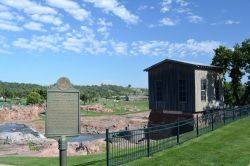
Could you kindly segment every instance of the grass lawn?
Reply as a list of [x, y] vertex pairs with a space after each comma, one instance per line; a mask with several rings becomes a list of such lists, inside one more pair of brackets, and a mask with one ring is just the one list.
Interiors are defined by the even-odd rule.
[[[250, 130], [248, 129], [250, 125], [250, 117], [248, 117], [243, 119], [204, 135], [200, 137], [184, 143], [180, 145], [155, 154], [149, 158], [143, 158], [129, 163], [124, 165], [131, 166], [153, 166], [177, 165], [194, 166], [207, 165], [211, 166], [213, 165], [226, 166], [230, 165], [241, 166], [246, 166], [250, 164]], [[47, 166], [58, 165], [58, 158], [20, 157], [0, 157], [0, 163], [12, 164], [20, 166], [34, 166], [32, 165], [40, 166], [45, 165]], [[71, 165], [85, 166], [90, 165], [96, 165], [101, 166], [105, 165], [105, 153], [100, 155], [73, 157], [68, 157], [68, 164]]]
[[198, 166], [202, 165], [203, 166], [209, 165], [224, 166], [232, 165], [239, 166], [246, 166], [250, 164], [250, 132], [249, 128], [250, 124], [250, 117], [248, 117], [228, 125], [224, 127], [187, 142], [179, 146], [157, 153], [151, 158], [144, 158], [140, 160], [137, 160], [126, 165], [132, 166], [136, 166], [141, 165], [146, 166], [150, 166], [153, 164], [154, 166], [173, 165]]
[[26, 105], [26, 99], [20, 98], [15, 98], [17, 99], [14, 98], [12, 99], [8, 99], [7, 98], [6, 103], [4, 99], [0, 99], [0, 107], [3, 106], [17, 105], [21, 104], [22, 105]]
[[103, 99], [99, 99], [97, 102], [93, 103], [91, 103], [91, 105], [98, 104], [102, 105], [107, 108], [110, 108], [115, 111], [113, 112], [95, 112], [91, 111], [81, 110], [81, 115], [84, 116], [94, 116], [111, 115], [123, 115], [133, 113], [144, 112], [149, 111], [148, 106], [148, 102], [147, 100], [139, 101], [126, 101], [122, 100], [116, 101], [108, 99], [109, 100]]

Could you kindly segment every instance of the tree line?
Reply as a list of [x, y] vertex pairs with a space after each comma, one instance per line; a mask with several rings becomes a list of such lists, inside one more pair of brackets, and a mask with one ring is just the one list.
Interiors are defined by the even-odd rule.
[[[106, 99], [118, 96], [135, 95], [147, 95], [149, 91], [145, 88], [133, 88], [130, 84], [126, 87], [114, 85], [108, 85], [102, 84], [100, 85], [94, 85], [88, 86], [74, 85], [74, 87], [80, 91], [80, 99], [85, 103], [93, 102], [97, 100], [99, 99], [97, 98], [106, 98]], [[42, 103], [46, 100], [47, 94], [47, 86], [43, 86], [35, 84], [15, 83], [4, 82], [0, 81], [0, 97], [3, 97], [5, 102], [8, 99], [18, 98], [27, 99], [27, 104], [31, 104]]]

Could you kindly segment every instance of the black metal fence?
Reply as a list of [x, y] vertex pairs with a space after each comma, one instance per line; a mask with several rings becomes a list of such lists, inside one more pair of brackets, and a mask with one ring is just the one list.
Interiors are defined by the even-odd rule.
[[248, 116], [250, 113], [250, 106], [245, 106], [236, 108], [217, 111], [198, 117], [198, 115], [194, 118], [182, 121], [177, 121], [176, 123], [161, 125], [133, 130], [126, 129], [122, 131], [116, 132], [110, 132], [107, 128], [106, 133], [106, 154], [107, 166], [114, 166], [126, 163], [137, 159], [142, 157], [149, 156], [155, 153], [184, 142], [191, 139], [199, 136], [208, 132], [212, 131], [238, 119]]

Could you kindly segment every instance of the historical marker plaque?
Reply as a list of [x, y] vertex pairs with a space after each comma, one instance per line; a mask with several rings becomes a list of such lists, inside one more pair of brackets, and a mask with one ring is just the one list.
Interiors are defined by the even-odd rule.
[[47, 107], [46, 116], [45, 133], [46, 137], [50, 138], [64, 136], [75, 136], [80, 134], [80, 127], [79, 120], [80, 122], [79, 109], [79, 91], [73, 88], [68, 78], [63, 77], [59, 79], [55, 85], [48, 89], [47, 94]]

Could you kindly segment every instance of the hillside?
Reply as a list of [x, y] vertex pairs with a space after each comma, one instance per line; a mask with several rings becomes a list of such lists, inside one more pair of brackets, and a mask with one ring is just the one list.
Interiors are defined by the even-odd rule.
[[[115, 85], [108, 85], [102, 84], [100, 85], [93, 85], [89, 86], [79, 85], [75, 85], [73, 86], [77, 89], [81, 91], [79, 92], [86, 94], [90, 94], [95, 97], [103, 97], [105, 98], [113, 96], [137, 95], [146, 95], [148, 94], [148, 90], [144, 88], [134, 88], [130, 86], [126, 87]], [[3, 96], [7, 95], [8, 98], [16, 97], [21, 98], [25, 98], [29, 93], [34, 91], [39, 93], [40, 94], [45, 97], [46, 96], [46, 92], [47, 86], [43, 86], [36, 84], [20, 83], [16, 83], [4, 82], [0, 81], [0, 97]]]

